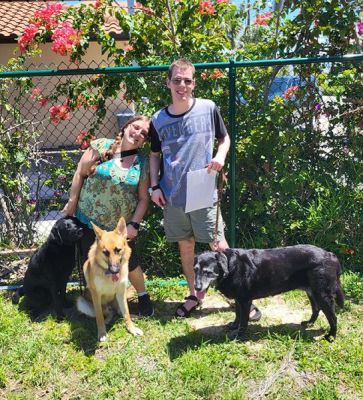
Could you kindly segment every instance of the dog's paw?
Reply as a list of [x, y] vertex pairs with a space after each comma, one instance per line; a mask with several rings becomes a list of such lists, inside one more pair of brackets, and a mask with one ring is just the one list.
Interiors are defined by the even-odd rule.
[[105, 342], [107, 339], [107, 335], [105, 334], [100, 336], [99, 337], [99, 341], [101, 342]]
[[313, 326], [313, 322], [309, 321], [311, 320], [305, 320], [307, 321], [302, 321], [301, 324], [302, 327], [305, 328], [311, 327]]
[[226, 330], [230, 331], [235, 330], [239, 328], [239, 326], [238, 322], [234, 321], [230, 322], [225, 326]]
[[331, 343], [335, 340], [335, 337], [328, 333], [329, 334], [324, 335], [324, 340], [325, 340]]
[[139, 328], [134, 325], [130, 326], [127, 327], [127, 328], [129, 332], [135, 336], [143, 336], [143, 331]]

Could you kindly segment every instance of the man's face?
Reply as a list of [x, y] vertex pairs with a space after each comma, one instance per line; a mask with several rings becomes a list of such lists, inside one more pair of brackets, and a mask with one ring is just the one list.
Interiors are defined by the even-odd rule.
[[167, 79], [167, 86], [171, 91], [173, 102], [182, 102], [187, 100], [192, 97], [192, 92], [195, 86], [195, 83], [193, 75], [193, 71], [191, 67], [184, 68], [174, 67], [173, 70], [171, 79]]

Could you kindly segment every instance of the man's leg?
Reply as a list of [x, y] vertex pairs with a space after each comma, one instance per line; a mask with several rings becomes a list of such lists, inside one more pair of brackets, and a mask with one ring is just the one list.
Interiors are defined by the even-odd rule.
[[183, 240], [178, 242], [183, 272], [186, 278], [188, 285], [189, 291], [191, 295], [195, 295], [194, 280], [194, 271], [195, 243], [194, 239]]
[[[194, 257], [195, 243], [194, 239], [188, 239], [186, 240], [182, 240], [178, 242], [183, 272], [186, 278], [189, 290], [190, 296], [194, 296], [196, 299], [187, 299], [183, 306], [187, 313], [198, 305], [198, 301], [196, 297], [196, 292], [194, 286]], [[179, 307], [176, 312], [176, 315], [182, 317], [185, 315], [185, 311]]]

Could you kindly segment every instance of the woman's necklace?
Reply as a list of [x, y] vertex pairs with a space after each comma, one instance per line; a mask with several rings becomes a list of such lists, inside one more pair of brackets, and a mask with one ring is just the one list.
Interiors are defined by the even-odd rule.
[[131, 155], [138, 154], [138, 149], [132, 149], [130, 150], [121, 151], [120, 153], [120, 155], [121, 163], [123, 161], [124, 157], [130, 156]]

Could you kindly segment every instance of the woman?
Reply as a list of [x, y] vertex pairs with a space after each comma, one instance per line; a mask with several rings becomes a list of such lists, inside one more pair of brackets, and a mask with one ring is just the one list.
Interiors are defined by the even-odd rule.
[[69, 200], [63, 210], [64, 215], [74, 215], [88, 227], [81, 244], [83, 263], [87, 257], [88, 251], [95, 239], [95, 235], [91, 225], [91, 221], [102, 229], [113, 230], [120, 216], [124, 217], [127, 223], [127, 234], [132, 251], [129, 263], [129, 280], [138, 293], [139, 314], [143, 316], [153, 316], [154, 310], [150, 298], [145, 288], [144, 277], [134, 247], [134, 241], [137, 236], [140, 223], [147, 209], [149, 198], [148, 194], [149, 180], [148, 162], [137, 150], [143, 146], [148, 136], [150, 121], [146, 116], [137, 116], [127, 121], [116, 139], [108, 139], [104, 138], [93, 140], [80, 160], [72, 182]]

